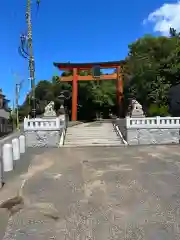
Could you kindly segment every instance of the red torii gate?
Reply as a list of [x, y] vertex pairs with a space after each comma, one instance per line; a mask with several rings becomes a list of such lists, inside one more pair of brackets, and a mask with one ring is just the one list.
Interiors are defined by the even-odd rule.
[[[117, 103], [119, 109], [120, 109], [123, 96], [123, 80], [121, 71], [121, 67], [126, 62], [122, 61], [110, 61], [112, 62], [108, 62], [78, 63], [53, 63], [56, 68], [57, 66], [59, 70], [64, 70], [62, 71], [68, 70], [72, 70], [73, 72], [73, 76], [61, 77], [60, 76], [60, 81], [65, 82], [72, 82], [72, 121], [76, 121], [77, 119], [77, 113], [78, 93], [78, 81], [82, 81], [105, 80], [116, 80]], [[100, 76], [100, 78], [95, 79], [92, 75], [84, 76], [80, 76], [78, 75], [78, 71], [91, 69], [96, 66], [97, 66], [103, 69], [115, 68], [116, 72], [112, 74], [104, 74]]]

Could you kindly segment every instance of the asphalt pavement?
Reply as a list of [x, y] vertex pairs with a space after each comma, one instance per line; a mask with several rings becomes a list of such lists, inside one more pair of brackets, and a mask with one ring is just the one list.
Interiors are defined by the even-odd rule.
[[48, 151], [41, 149], [40, 152], [31, 156], [31, 162], [29, 168], [13, 177], [6, 188], [0, 193], [0, 201], [4, 198], [5, 194], [13, 192], [18, 185], [18, 180], [21, 180], [19, 198], [16, 197], [18, 208], [14, 208], [14, 204], [5, 202], [0, 209], [9, 213], [8, 220], [0, 213], [0, 220], [6, 228], [1, 227], [1, 236], [4, 234], [3, 240], [18, 240], [79, 239], [88, 239], [107, 240], [111, 239], [134, 240], [175, 240], [179, 239], [180, 233], [180, 189], [180, 152], [179, 145], [174, 146], [103, 147], [89, 147], [69, 148], [49, 149]]

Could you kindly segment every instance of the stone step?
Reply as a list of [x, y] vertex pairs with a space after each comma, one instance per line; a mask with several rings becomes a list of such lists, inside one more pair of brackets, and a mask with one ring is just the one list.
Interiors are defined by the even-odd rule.
[[80, 132], [84, 132], [88, 133], [93, 132], [91, 133], [101, 132], [99, 133], [108, 132], [106, 133], [111, 132], [117, 132], [114, 130], [110, 130], [102, 129], [100, 132], [98, 129], [91, 131], [93, 130], [86, 130], [80, 129], [75, 131], [73, 130], [74, 131], [70, 130], [72, 131], [68, 130], [66, 131], [68, 132], [75, 133]]
[[114, 144], [108, 143], [102, 143], [98, 144], [90, 143], [84, 144], [82, 143], [78, 144], [80, 143], [76, 143], [72, 144], [66, 144], [62, 146], [65, 147], [79, 147], [94, 146], [123, 146], [123, 144], [122, 143], [116, 144], [112, 143]]
[[116, 131], [112, 130], [108, 131], [106, 130], [98, 131], [100, 130], [92, 131], [86, 131], [82, 130], [74, 131], [68, 131], [67, 129], [67, 133], [76, 134], [76, 133], [80, 133], [83, 134], [81, 133], [91, 134], [89, 133], [93, 134], [100, 133], [98, 134], [108, 133], [106, 134], [111, 133], [116, 133]]
[[96, 130], [96, 129], [100, 130], [105, 129], [110, 129], [108, 130], [113, 129], [114, 129], [114, 127], [108, 126], [104, 126], [102, 127], [81, 127], [77, 128], [71, 127], [73, 128], [68, 128], [68, 130], [72, 130], [71, 131], [80, 129], [87, 130]]
[[90, 141], [99, 141], [97, 140], [102, 141], [104, 140], [107, 141], [105, 140], [110, 141], [120, 141], [120, 138], [92, 138], [89, 137], [85, 138], [67, 138], [64, 140], [69, 141], [77, 141], [75, 140], [83, 141], [87, 141], [85, 140]]
[[66, 136], [66, 139], [74, 139], [72, 140], [77, 139], [120, 139], [120, 137], [116, 136], [86, 136], [88, 137], [82, 136]]
[[92, 126], [86, 125], [80, 126], [67, 129], [67, 131], [65, 141], [65, 147], [90, 146], [122, 146], [123, 144], [122, 140], [120, 138], [116, 133], [111, 123], [104, 123], [101, 125]]
[[116, 135], [66, 135], [66, 138], [71, 138], [69, 139], [74, 138], [72, 139], [77, 138], [120, 138]]
[[98, 141], [99, 140], [100, 141], [105, 140], [106, 142], [106, 140], [110, 141], [111, 139], [111, 141], [115, 140], [119, 141], [121, 139], [119, 138], [104, 138], [98, 137], [98, 138], [96, 137], [92, 138], [88, 137], [87, 138], [81, 137], [83, 138], [78, 138], [72, 137], [74, 138], [67, 138], [66, 136], [66, 141], [73, 141], [77, 140], [82, 141], [87, 141], [85, 140], [90, 141]]
[[69, 143], [74, 142], [72, 143], [77, 142], [121, 142], [121, 139], [65, 139], [66, 144], [67, 143]]
[[99, 130], [95, 131], [86, 131], [81, 130], [77, 131], [73, 131], [75, 132], [67, 131], [67, 134], [82, 134], [80, 135], [85, 134], [101, 134], [99, 135], [104, 134], [116, 134], [116, 131], [104, 131], [106, 130], [102, 131], [97, 131]]
[[97, 138], [101, 137], [100, 138], [104, 137], [108, 138], [109, 137], [118, 137], [118, 135], [116, 134], [66, 134], [66, 137], [71, 137], [69, 138], [74, 137], [85, 137], [85, 138], [89, 136], [89, 137], [93, 137]]
[[86, 140], [87, 141], [81, 141], [75, 140], [77, 141], [65, 141], [65, 144], [69, 144], [73, 143], [74, 145], [74, 143], [79, 144], [83, 143], [81, 144], [90, 143], [98, 144], [105, 143], [112, 143], [116, 144], [117, 143], [121, 143], [121, 141], [120, 140], [114, 141], [116, 140], [106, 141], [98, 141], [100, 140], [96, 141], [92, 141], [94, 140], [90, 141]]

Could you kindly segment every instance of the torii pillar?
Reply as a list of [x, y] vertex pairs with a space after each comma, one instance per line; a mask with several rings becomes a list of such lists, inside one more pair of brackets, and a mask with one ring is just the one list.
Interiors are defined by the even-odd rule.
[[77, 119], [77, 114], [78, 98], [78, 70], [77, 68], [73, 68], [73, 75], [72, 90], [72, 117], [71, 115], [72, 121], [76, 121]]
[[121, 67], [119, 65], [116, 69], [117, 74], [116, 89], [117, 103], [117, 107], [118, 117], [122, 117], [123, 105], [123, 79], [121, 71]]

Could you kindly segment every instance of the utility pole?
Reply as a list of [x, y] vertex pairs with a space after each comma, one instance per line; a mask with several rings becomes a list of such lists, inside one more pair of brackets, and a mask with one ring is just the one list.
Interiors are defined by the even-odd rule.
[[19, 129], [19, 99], [20, 85], [19, 83], [16, 83], [15, 89], [16, 103], [16, 127], [18, 131]]
[[16, 129], [17, 128], [14, 117], [16, 115], [15, 108], [14, 99], [13, 101], [13, 106], [12, 113], [11, 113], [13, 125], [13, 129]]
[[[13, 103], [13, 113], [14, 113], [16, 117], [15, 126], [16, 124], [16, 129], [19, 130], [19, 101], [20, 93], [23, 83], [25, 80], [26, 79], [20, 76], [16, 73], [13, 72], [14, 77], [17, 79], [15, 85], [15, 109], [14, 106], [14, 100]], [[21, 79], [19, 82], [19, 78]]]
[[35, 91], [35, 65], [33, 53], [32, 36], [32, 30], [31, 13], [31, 0], [27, 0], [26, 18], [26, 21], [28, 30], [27, 39], [28, 43], [29, 57], [29, 69], [31, 85], [31, 108], [32, 114], [31, 112], [32, 117], [36, 118], [36, 108]]
[[20, 130], [19, 125], [19, 102], [20, 90], [21, 90], [24, 79], [19, 82], [15, 84], [15, 95], [16, 109], [16, 126], [17, 130]]

